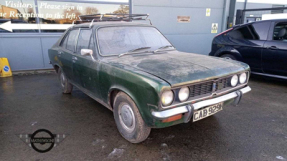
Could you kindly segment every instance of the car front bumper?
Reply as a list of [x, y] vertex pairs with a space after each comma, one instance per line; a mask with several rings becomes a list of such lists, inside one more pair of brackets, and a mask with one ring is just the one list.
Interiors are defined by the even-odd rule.
[[194, 103], [195, 104], [190, 104], [162, 111], [153, 111], [152, 114], [154, 117], [160, 120], [162, 120], [176, 115], [183, 114], [184, 116], [184, 122], [189, 122], [193, 115], [193, 111], [195, 111], [201, 109], [201, 108], [216, 104], [221, 102], [225, 102], [229, 100], [234, 99], [234, 104], [236, 105], [240, 102], [242, 95], [252, 90], [251, 89], [249, 86], [247, 86], [243, 88], [233, 92], [220, 96], [216, 98], [211, 99], [198, 102]]

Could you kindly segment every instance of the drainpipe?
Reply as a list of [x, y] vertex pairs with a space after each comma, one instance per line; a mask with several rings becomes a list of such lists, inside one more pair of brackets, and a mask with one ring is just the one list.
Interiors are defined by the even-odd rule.
[[132, 0], [129, 0], [129, 14], [130, 14], [134, 13], [132, 11], [133, 7], [132, 4], [133, 6]]
[[247, 0], [245, 0], [244, 5], [244, 11], [246, 8], [247, 4]]
[[234, 18], [235, 14], [236, 4], [236, 0], [230, 0], [229, 9], [228, 17], [228, 21], [227, 26], [228, 24], [227, 28], [229, 28], [233, 27]]

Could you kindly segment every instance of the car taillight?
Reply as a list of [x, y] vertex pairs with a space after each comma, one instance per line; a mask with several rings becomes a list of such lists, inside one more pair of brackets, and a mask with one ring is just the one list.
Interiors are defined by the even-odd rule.
[[232, 28], [231, 28], [227, 30], [222, 32], [215, 36], [216, 37], [226, 33], [234, 29]]

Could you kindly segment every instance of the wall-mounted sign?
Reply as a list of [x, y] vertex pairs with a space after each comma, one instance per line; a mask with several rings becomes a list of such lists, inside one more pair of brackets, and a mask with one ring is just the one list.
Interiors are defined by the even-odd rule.
[[218, 23], [212, 23], [211, 29], [211, 33], [217, 33], [218, 31]]
[[45, 32], [64, 32], [68, 27], [72, 26], [75, 21], [79, 19], [79, 15], [88, 15], [102, 13], [129, 13], [129, 8], [127, 0], [120, 0], [123, 2], [117, 2], [114, 4], [111, 0], [101, 0], [104, 1], [111, 1], [107, 4], [103, 4], [95, 2], [85, 3], [79, 1], [59, 1], [37, 0], [37, 4], [35, 0], [0, 0], [0, 33], [6, 32], [5, 33], [11, 32], [15, 33], [19, 32], [23, 33], [24, 32], [34, 33]]
[[190, 21], [190, 16], [177, 16], [177, 22], [184, 23], [189, 23]]
[[11, 21], [10, 21], [0, 24], [0, 29], [2, 29], [6, 30], [10, 32], [13, 32], [13, 30], [27, 30], [31, 29], [35, 30], [39, 29], [46, 30], [54, 30], [56, 29], [61, 30], [65, 30], [73, 25], [74, 24], [38, 24], [40, 25], [36, 24], [22, 23], [11, 23]]
[[206, 8], [206, 16], [209, 17], [211, 13], [211, 8]]

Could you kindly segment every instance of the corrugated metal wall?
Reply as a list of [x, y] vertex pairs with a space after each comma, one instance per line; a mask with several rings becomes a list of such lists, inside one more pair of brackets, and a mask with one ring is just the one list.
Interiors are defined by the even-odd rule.
[[8, 58], [12, 71], [26, 70], [43, 69], [48, 69], [53, 67], [49, 64], [48, 51], [48, 49], [57, 41], [61, 34], [54, 35], [50, 34], [48, 35], [44, 35], [36, 34], [38, 35], [20, 34], [13, 34], [15, 35], [7, 34], [0, 34], [0, 57], [4, 57]]
[[[222, 31], [223, 18], [223, 14], [225, 7], [224, 0], [156, 0], [158, 1], [150, 0], [133, 0], [133, 13], [149, 13], [153, 24], [173, 43], [178, 50], [183, 51], [196, 53], [208, 55], [211, 49], [211, 44], [213, 37], [217, 34], [211, 34], [211, 27], [212, 23], [218, 23], [218, 33]], [[191, 16], [190, 23], [177, 23], [177, 16]], [[206, 17], [206, 8], [211, 8], [211, 13], [210, 17]]]

